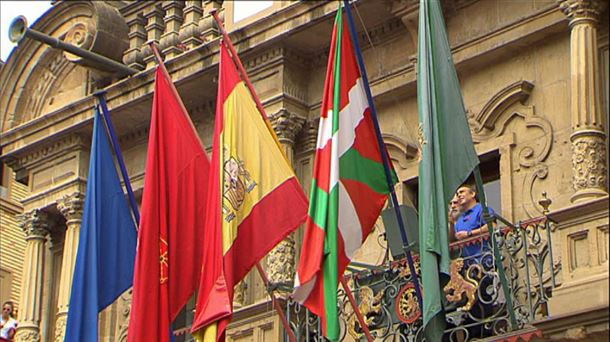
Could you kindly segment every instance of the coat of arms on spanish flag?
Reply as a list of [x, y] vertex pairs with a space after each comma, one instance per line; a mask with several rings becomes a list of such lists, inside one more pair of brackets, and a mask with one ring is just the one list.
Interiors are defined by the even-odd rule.
[[284, 155], [275, 134], [256, 106], [253, 96], [241, 79], [225, 45], [221, 43], [221, 54], [215, 128], [204, 234], [205, 238], [202, 248], [204, 252], [199, 292], [192, 331], [198, 340], [223, 340], [225, 329], [231, 318], [234, 287], [262, 257], [306, 220], [308, 201], [292, 169]]

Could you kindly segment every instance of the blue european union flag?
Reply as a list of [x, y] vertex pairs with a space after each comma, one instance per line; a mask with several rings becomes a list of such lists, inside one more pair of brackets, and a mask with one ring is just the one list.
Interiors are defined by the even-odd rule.
[[82, 224], [72, 286], [65, 341], [98, 341], [98, 313], [111, 304], [125, 291], [132, 286], [135, 260], [137, 236], [136, 228], [118, 176], [104, 124], [96, 107], [89, 171]]

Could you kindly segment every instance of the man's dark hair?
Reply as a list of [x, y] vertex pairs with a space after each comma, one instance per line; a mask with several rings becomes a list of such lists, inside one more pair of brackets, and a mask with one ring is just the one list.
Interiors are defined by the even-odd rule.
[[463, 187], [467, 188], [472, 192], [475, 194], [475, 199], [478, 203], [479, 201], [479, 197], [477, 189], [475, 185], [471, 184], [464, 183], [466, 184], [462, 184], [458, 189]]

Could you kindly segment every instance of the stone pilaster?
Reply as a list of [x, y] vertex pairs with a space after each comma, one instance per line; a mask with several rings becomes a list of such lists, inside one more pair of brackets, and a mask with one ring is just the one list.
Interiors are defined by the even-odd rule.
[[41, 340], [40, 333], [40, 316], [42, 301], [43, 279], [43, 271], [45, 247], [46, 236], [49, 230], [49, 218], [46, 212], [37, 209], [22, 215], [22, 227], [26, 236], [26, 246], [24, 260], [24, 276], [22, 280], [21, 292], [19, 309], [19, 326], [17, 330], [16, 341], [22, 341], [37, 342]]
[[75, 265], [80, 233], [80, 228], [82, 220], [84, 198], [82, 194], [78, 193], [65, 196], [58, 202], [57, 207], [66, 220], [66, 232], [65, 236], [60, 276], [56, 324], [55, 331], [55, 341], [60, 342], [64, 340], [67, 316], [68, 312], [73, 273]]
[[606, 149], [606, 134], [604, 126], [601, 102], [601, 85], [599, 75], [600, 66], [598, 58], [597, 35], [597, 26], [599, 22], [599, 18], [608, 2], [601, 0], [558, 0], [559, 6], [569, 20], [571, 32], [571, 85], [570, 89], [572, 126], [571, 140], [572, 144], [573, 184], [575, 191], [571, 198], [572, 202], [577, 202], [596, 198], [608, 195]]
[[[296, 254], [295, 241], [293, 234], [281, 242], [268, 254], [267, 263], [267, 270], [270, 281], [275, 283], [282, 282], [291, 282], [294, 276], [295, 270], [295, 258]], [[281, 110], [270, 116], [270, 121], [274, 129], [283, 148], [288, 161], [292, 164], [294, 157], [294, 144], [296, 137], [303, 127], [306, 120], [300, 116], [281, 108]]]

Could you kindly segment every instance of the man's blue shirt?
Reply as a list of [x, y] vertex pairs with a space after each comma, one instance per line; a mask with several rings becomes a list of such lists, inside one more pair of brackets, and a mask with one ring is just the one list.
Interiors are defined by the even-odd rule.
[[[461, 214], [455, 225], [455, 229], [456, 233], [461, 231], [470, 232], [475, 229], [478, 229], [486, 224], [483, 214], [482, 205], [478, 202], [475, 206]], [[462, 250], [462, 257], [467, 257], [481, 254], [481, 244], [478, 242], [471, 245], [464, 246]], [[488, 249], [488, 242], [484, 240], [483, 245], [483, 249]], [[489, 213], [493, 216], [494, 210], [490, 207], [488, 207]]]

